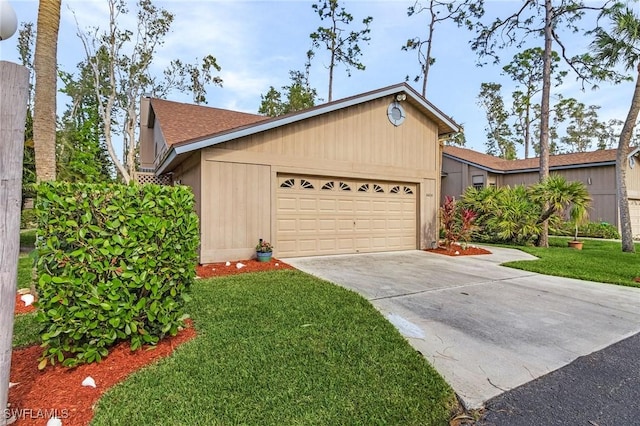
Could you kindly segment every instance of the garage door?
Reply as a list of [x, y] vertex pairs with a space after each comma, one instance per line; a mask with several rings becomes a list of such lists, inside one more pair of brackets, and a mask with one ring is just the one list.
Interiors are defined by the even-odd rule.
[[384, 182], [372, 180], [353, 180], [339, 178], [283, 175], [279, 175], [276, 193], [276, 248], [279, 257], [286, 257], [385, 251], [415, 249], [417, 245], [417, 219], [416, 184], [396, 182]]
[[632, 232], [634, 239], [640, 238], [640, 200], [636, 199], [629, 199], [629, 206], [630, 216], [631, 222]]

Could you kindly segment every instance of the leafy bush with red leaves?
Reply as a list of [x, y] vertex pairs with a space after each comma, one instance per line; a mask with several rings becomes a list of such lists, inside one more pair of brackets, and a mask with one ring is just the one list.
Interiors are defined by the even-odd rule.
[[474, 222], [477, 216], [475, 212], [469, 209], [459, 209], [454, 196], [446, 196], [444, 204], [440, 209], [440, 214], [441, 224], [444, 231], [444, 237], [445, 245], [448, 249], [452, 245], [462, 240], [467, 244], [475, 227]]

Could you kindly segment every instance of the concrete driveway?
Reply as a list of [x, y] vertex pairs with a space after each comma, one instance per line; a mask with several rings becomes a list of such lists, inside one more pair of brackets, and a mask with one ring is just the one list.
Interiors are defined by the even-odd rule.
[[491, 247], [493, 254], [455, 258], [419, 251], [282, 259], [298, 269], [356, 291], [365, 297], [393, 323], [414, 347], [424, 355], [455, 390], [468, 408], [480, 408], [486, 400], [566, 365], [577, 358], [608, 346], [640, 331], [640, 289], [549, 276], [498, 266], [505, 261], [535, 258], [517, 250]]

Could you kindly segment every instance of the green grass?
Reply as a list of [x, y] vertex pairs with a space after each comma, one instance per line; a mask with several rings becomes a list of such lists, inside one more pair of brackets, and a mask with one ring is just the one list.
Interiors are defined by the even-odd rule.
[[540, 259], [532, 261], [522, 261], [506, 262], [504, 266], [550, 275], [636, 287], [640, 287], [640, 283], [633, 282], [634, 278], [640, 276], [640, 250], [636, 247], [637, 253], [622, 253], [620, 241], [609, 241], [593, 239], [583, 239], [584, 245], [582, 250], [575, 250], [567, 247], [567, 242], [571, 238], [550, 237], [550, 248], [510, 246], [531, 254]]
[[18, 261], [18, 274], [17, 287], [18, 289], [25, 288], [29, 288], [31, 284], [33, 260], [27, 255], [20, 254]]
[[189, 308], [199, 333], [196, 339], [178, 348], [173, 356], [140, 371], [108, 392], [98, 403], [94, 425], [149, 424], [195, 425], [257, 424], [264, 425], [322, 425], [361, 424], [446, 425], [455, 404], [454, 393], [438, 374], [366, 300], [356, 294], [298, 271], [278, 271], [196, 281]]
[[32, 312], [15, 316], [14, 320], [14, 324], [12, 346], [15, 348], [27, 346], [40, 343], [39, 332], [40, 325], [37, 321], [35, 312]]
[[35, 246], [36, 232], [35, 228], [31, 230], [21, 230], [20, 235], [20, 245], [22, 246], [34, 248]]
[[[39, 326], [35, 318], [35, 313], [17, 315], [14, 319], [14, 327], [12, 344], [14, 348], [26, 346], [33, 344], [41, 343], [38, 335]], [[29, 288], [31, 283], [32, 265], [33, 261], [28, 255], [20, 255], [18, 262], [18, 277], [17, 288]]]

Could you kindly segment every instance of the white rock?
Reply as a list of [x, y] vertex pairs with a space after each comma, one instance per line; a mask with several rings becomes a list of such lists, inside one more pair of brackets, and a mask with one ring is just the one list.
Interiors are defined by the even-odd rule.
[[246, 265], [240, 262], [239, 262], [236, 264], [236, 268], [239, 269], [240, 269], [246, 266]]
[[34, 296], [31, 294], [25, 294], [21, 296], [20, 299], [24, 302], [25, 306], [30, 306], [34, 301]]
[[459, 251], [457, 251], [453, 254], [458, 255], [460, 254]]
[[278, 267], [279, 265], [279, 263], [275, 263], [275, 266]]
[[88, 376], [81, 382], [82, 386], [91, 387], [96, 388], [96, 384], [94, 379], [90, 376]]
[[228, 260], [225, 265], [228, 266], [232, 265], [231, 264], [230, 260], [229, 262]]
[[15, 383], [13, 382], [9, 382], [9, 388], [11, 388], [18, 385], [19, 383], [20, 382]]
[[62, 420], [56, 417], [52, 417], [47, 421], [46, 426], [62, 426]]

